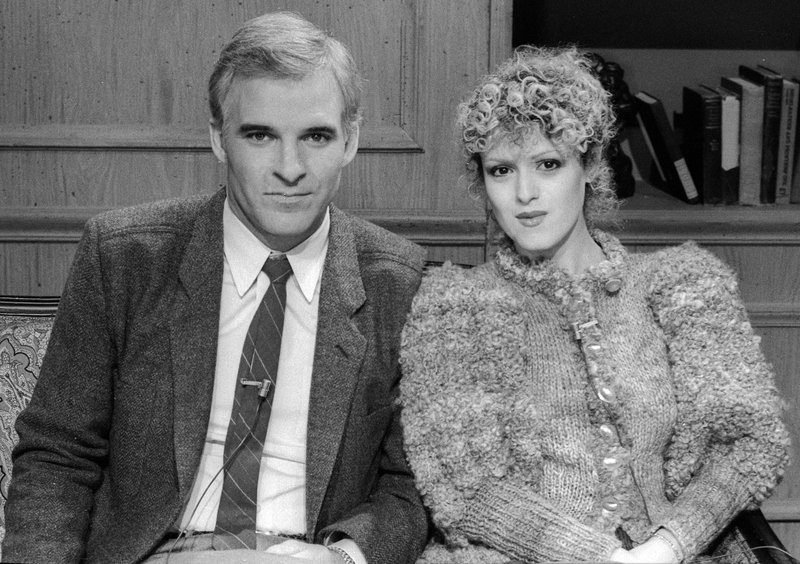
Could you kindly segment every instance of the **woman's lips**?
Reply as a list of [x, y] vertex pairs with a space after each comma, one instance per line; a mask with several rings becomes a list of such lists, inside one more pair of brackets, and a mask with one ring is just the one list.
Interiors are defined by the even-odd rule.
[[516, 215], [516, 217], [521, 224], [527, 227], [533, 227], [537, 226], [542, 223], [547, 213], [543, 211], [532, 211], [530, 212], [523, 212]]

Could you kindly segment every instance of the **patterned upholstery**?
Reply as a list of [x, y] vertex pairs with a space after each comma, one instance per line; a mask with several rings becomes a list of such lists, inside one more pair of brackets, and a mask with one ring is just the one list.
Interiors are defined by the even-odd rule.
[[18, 438], [14, 426], [17, 415], [27, 406], [38, 378], [41, 364], [49, 338], [50, 330], [58, 303], [58, 298], [24, 298], [0, 296], [0, 542], [5, 535], [5, 527], [4, 508], [12, 472], [11, 452]]

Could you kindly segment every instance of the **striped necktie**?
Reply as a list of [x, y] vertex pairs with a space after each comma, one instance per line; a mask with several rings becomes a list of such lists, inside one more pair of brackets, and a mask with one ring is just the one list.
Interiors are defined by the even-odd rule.
[[270, 286], [251, 323], [242, 351], [233, 407], [224, 450], [225, 472], [215, 531], [227, 548], [255, 548], [255, 536], [259, 471], [276, 383], [286, 300], [286, 283], [293, 272], [285, 254], [276, 258], [270, 257], [262, 269], [270, 279]]

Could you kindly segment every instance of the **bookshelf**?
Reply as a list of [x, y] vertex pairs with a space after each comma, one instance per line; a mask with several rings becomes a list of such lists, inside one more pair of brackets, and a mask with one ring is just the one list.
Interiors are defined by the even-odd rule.
[[[690, 238], [702, 244], [761, 245], [800, 245], [800, 204], [753, 206], [730, 205], [726, 206], [689, 205], [650, 185], [647, 181], [652, 160], [638, 126], [634, 125], [623, 128], [623, 150], [633, 159], [636, 193], [623, 204], [622, 215], [626, 225], [624, 239], [633, 244], [641, 242], [671, 244]], [[622, 49], [598, 48], [597, 52], [610, 61], [618, 62], [625, 71], [625, 79], [633, 93], [643, 90], [656, 93], [662, 99], [670, 117], [681, 110], [681, 93], [684, 84], [718, 83], [721, 75], [736, 76], [738, 65], [744, 61], [749, 64], [760, 63], [800, 74], [800, 50], [789, 51], [641, 49], [626, 48]]]
[[[555, 0], [514, 0], [513, 45], [574, 43], [620, 65], [632, 95], [642, 90], [661, 98], [669, 117], [682, 110], [682, 86], [718, 85], [722, 76], [737, 76], [739, 65], [764, 65], [791, 77], [800, 78], [800, 4], [797, 0], [775, 0], [765, 3], [748, 0], [678, 0], [668, 3], [646, 3], [624, 0], [559, 2]], [[762, 508], [777, 534], [794, 556], [800, 555], [800, 426], [800, 349], [800, 204], [749, 206], [733, 205], [723, 206], [689, 205], [647, 183], [651, 158], [637, 124], [623, 130], [623, 150], [634, 160], [635, 194], [624, 201], [620, 215], [623, 227], [618, 236], [632, 252], [647, 251], [692, 240], [719, 256], [737, 272], [741, 291], [752, 325], [761, 337], [764, 354], [773, 365], [779, 390], [791, 407], [784, 416], [792, 434], [793, 462], [777, 491]]]
[[620, 214], [623, 224], [621, 238], [626, 244], [641, 245], [666, 245], [677, 244], [690, 239], [706, 245], [800, 245], [800, 205], [740, 206], [736, 205], [718, 206], [692, 205], [685, 203], [641, 180], [637, 180], [635, 195], [623, 201]]

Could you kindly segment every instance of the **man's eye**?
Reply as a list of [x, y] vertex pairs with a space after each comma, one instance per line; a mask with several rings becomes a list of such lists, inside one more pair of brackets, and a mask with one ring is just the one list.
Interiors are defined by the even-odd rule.
[[262, 142], [268, 139], [268, 135], [266, 133], [260, 132], [253, 132], [248, 135], [248, 138], [254, 141], [258, 142]]
[[312, 133], [307, 136], [307, 139], [313, 143], [318, 144], [323, 144], [329, 141], [330, 137], [323, 133]]

